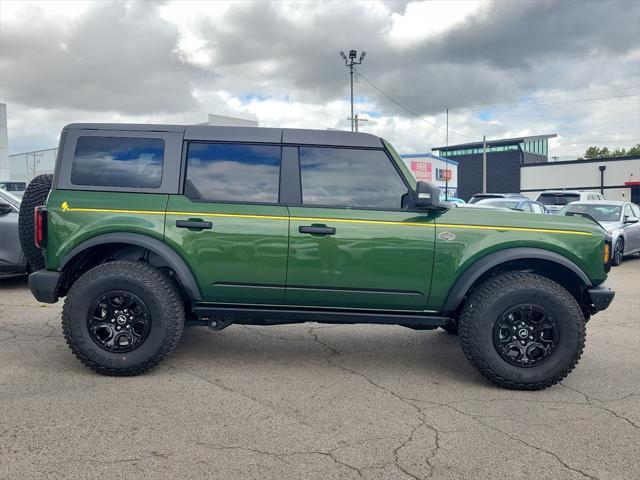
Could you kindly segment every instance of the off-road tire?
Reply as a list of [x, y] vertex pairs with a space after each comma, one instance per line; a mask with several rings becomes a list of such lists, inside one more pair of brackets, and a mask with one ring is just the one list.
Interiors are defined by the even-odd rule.
[[448, 322], [448, 323], [441, 327], [443, 330], [452, 335], [458, 335], [459, 333], [458, 326], [458, 322], [454, 320], [452, 320]]
[[[62, 325], [64, 337], [73, 354], [85, 365], [97, 373], [114, 376], [131, 376], [144, 373], [159, 363], [177, 344], [182, 334], [185, 320], [184, 302], [175, 283], [170, 277], [144, 262], [128, 261], [115, 261], [100, 265], [84, 273], [71, 287], [65, 300], [62, 313]], [[93, 302], [104, 293], [113, 290], [126, 291], [139, 297], [148, 307], [151, 318], [151, 327], [147, 338], [135, 349], [126, 353], [114, 353], [101, 348], [90, 336], [87, 318]]]
[[27, 259], [31, 272], [45, 268], [45, 262], [42, 250], [36, 247], [34, 240], [34, 207], [45, 205], [52, 183], [53, 175], [49, 174], [43, 174], [35, 177], [29, 184], [23, 196], [20, 206], [18, 225], [19, 238], [22, 249]]
[[612, 253], [611, 258], [611, 262], [612, 266], [618, 266], [622, 263], [624, 250], [624, 239], [620, 237], [617, 240]]
[[[472, 291], [464, 303], [458, 322], [460, 340], [463, 352], [469, 361], [478, 369], [480, 373], [496, 385], [509, 389], [522, 390], [541, 390], [560, 382], [575, 367], [583, 352], [585, 341], [585, 320], [580, 308], [573, 296], [559, 284], [545, 277], [531, 273], [505, 273], [487, 280]], [[543, 363], [533, 366], [515, 366], [503, 359], [498, 352], [493, 340], [495, 322], [509, 309], [521, 304], [540, 305], [550, 312], [560, 332], [558, 344], [553, 352]]]

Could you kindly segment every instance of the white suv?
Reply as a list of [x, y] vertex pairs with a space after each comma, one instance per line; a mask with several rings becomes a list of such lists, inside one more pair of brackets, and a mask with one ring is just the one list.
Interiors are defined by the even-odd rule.
[[540, 193], [536, 200], [544, 205], [550, 213], [555, 214], [564, 206], [570, 203], [578, 201], [603, 201], [607, 199], [600, 193], [591, 191], [569, 190], [549, 190]]

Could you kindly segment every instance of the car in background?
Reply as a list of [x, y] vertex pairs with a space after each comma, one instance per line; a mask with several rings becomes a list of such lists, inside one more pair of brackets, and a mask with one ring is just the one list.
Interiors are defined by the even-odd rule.
[[521, 211], [528, 213], [545, 214], [549, 213], [544, 205], [536, 201], [531, 200], [525, 197], [520, 198], [516, 197], [509, 198], [490, 198], [482, 199], [473, 205], [489, 207], [498, 207]]
[[467, 203], [462, 199], [457, 197], [450, 196], [450, 195], [445, 198], [445, 195], [441, 194], [440, 197], [440, 201], [444, 201], [457, 204], [463, 204]]
[[526, 198], [525, 196], [519, 193], [477, 193], [471, 197], [468, 203], [473, 204], [485, 199], [506, 198]]
[[589, 201], [574, 202], [562, 208], [556, 215], [574, 216], [578, 215], [586, 217], [596, 221], [603, 227], [612, 238], [612, 246], [611, 263], [616, 266], [620, 264], [624, 256], [640, 252], [640, 207], [634, 203], [618, 201], [604, 201], [597, 200]]
[[0, 274], [8, 274], [27, 273], [28, 269], [26, 258], [21, 248], [18, 233], [18, 219], [21, 200], [15, 195], [0, 188]]
[[536, 200], [545, 206], [549, 212], [555, 214], [567, 204], [578, 201], [606, 201], [606, 198], [600, 193], [591, 191], [571, 190], [548, 190], [540, 193]]
[[26, 182], [14, 181], [0, 181], [0, 189], [10, 193], [16, 197], [22, 198], [26, 189]]

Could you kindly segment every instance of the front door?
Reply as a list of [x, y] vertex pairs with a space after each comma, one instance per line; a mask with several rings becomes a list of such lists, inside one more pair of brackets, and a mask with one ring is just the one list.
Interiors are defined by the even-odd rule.
[[193, 142], [188, 145], [186, 177], [183, 195], [169, 196], [166, 219], [165, 241], [185, 259], [195, 276], [205, 301], [220, 303], [264, 304], [284, 304], [289, 222], [287, 207], [279, 203], [279, 182], [282, 147], [275, 145], [260, 145]]
[[434, 252], [434, 238], [433, 217], [426, 213], [402, 210], [401, 205], [408, 188], [384, 150], [367, 150], [340, 148], [300, 147], [300, 161], [302, 205], [290, 206], [289, 249], [286, 301], [288, 305], [369, 309], [420, 310], [425, 308], [429, 292]]

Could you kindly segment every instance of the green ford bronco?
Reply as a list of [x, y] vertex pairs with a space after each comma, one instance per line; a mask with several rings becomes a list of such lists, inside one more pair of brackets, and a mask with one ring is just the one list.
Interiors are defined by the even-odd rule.
[[466, 358], [489, 380], [508, 389], [545, 389], [561, 380], [576, 366], [584, 348], [586, 320], [610, 304], [615, 293], [603, 285], [609, 269], [609, 244], [603, 229], [587, 218], [547, 216], [476, 208], [459, 208], [440, 202], [437, 186], [415, 181], [390, 143], [370, 134], [290, 129], [161, 125], [71, 124], [62, 131], [54, 175], [36, 177], [25, 192], [20, 220], [21, 243], [36, 271], [29, 278], [30, 289], [38, 301], [52, 303], [65, 296], [61, 325], [68, 344], [80, 361], [97, 372], [110, 375], [135, 375], [151, 369], [176, 346], [185, 325], [203, 325], [218, 331], [232, 324], [270, 325], [304, 322], [394, 324], [418, 330], [441, 328], [458, 335]]

